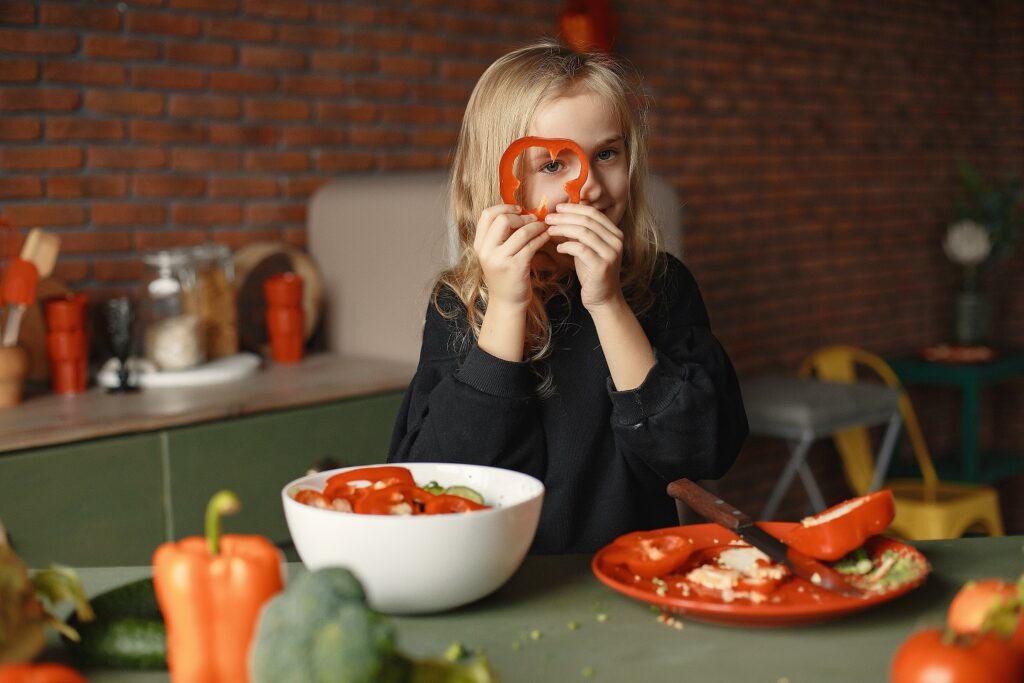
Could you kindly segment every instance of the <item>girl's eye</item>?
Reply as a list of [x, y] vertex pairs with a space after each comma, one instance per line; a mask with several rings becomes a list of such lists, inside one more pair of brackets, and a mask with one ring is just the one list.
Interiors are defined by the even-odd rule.
[[618, 154], [617, 150], [611, 149], [607, 149], [599, 152], [596, 156], [599, 161], [605, 161], [609, 160], [613, 158]]
[[555, 173], [559, 171], [563, 165], [561, 161], [556, 160], [552, 160], [547, 163], [540, 168], [541, 172], [546, 173]]

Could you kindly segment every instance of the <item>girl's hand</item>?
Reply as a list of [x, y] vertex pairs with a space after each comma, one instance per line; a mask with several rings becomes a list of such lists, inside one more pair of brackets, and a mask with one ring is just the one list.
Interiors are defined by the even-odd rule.
[[551, 226], [548, 231], [550, 235], [568, 239], [556, 246], [557, 252], [573, 256], [576, 273], [581, 285], [582, 303], [591, 313], [605, 305], [622, 303], [623, 297], [620, 281], [620, 273], [623, 245], [623, 232], [608, 217], [592, 206], [579, 204], [558, 204], [556, 213], [549, 213], [544, 221]]
[[493, 304], [506, 307], [525, 308], [531, 297], [530, 265], [535, 253], [550, 239], [547, 230], [547, 225], [531, 214], [518, 215], [519, 207], [507, 204], [491, 206], [483, 211], [477, 223], [473, 247], [482, 268], [484, 281], [488, 289], [489, 307]]

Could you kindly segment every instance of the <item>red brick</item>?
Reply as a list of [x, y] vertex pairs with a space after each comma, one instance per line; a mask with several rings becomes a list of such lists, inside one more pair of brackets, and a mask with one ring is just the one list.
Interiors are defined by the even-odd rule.
[[259, 99], [247, 99], [245, 105], [246, 117], [253, 119], [284, 120], [304, 120], [310, 118], [311, 110], [310, 105], [306, 102], [294, 100]]
[[101, 31], [117, 31], [121, 25], [120, 12], [114, 7], [96, 7], [95, 3], [81, 4], [55, 3], [46, 2], [42, 4], [40, 12], [40, 20], [43, 25], [59, 25]]
[[32, 0], [7, 0], [0, 5], [0, 24], [25, 24], [30, 25], [35, 23], [35, 2]]
[[273, 47], [243, 46], [241, 53], [241, 64], [247, 68], [264, 69], [302, 69], [306, 67], [306, 56], [302, 51], [291, 49]]
[[171, 95], [170, 100], [170, 116], [186, 118], [236, 118], [240, 115], [241, 107], [238, 99], [234, 97], [211, 95]]
[[216, 177], [210, 180], [210, 196], [215, 197], [246, 198], [270, 198], [278, 195], [278, 182], [272, 178], [256, 177]]
[[154, 116], [164, 113], [164, 96], [158, 93], [123, 91], [89, 90], [85, 94], [85, 108], [98, 113], [111, 114], [149, 116]]
[[278, 29], [278, 41], [282, 43], [309, 46], [314, 45], [322, 47], [331, 47], [339, 45], [342, 41], [342, 32], [338, 29], [330, 27], [322, 27], [306, 25], [294, 25], [282, 24]]
[[94, 260], [92, 264], [93, 278], [99, 281], [109, 282], [128, 281], [137, 281], [144, 275], [144, 265], [136, 256], [129, 256], [120, 260], [102, 259]]
[[131, 232], [125, 231], [90, 230], [78, 232], [66, 232], [61, 235], [60, 251], [62, 256], [69, 254], [85, 254], [101, 252], [119, 252], [130, 251], [133, 247]]
[[286, 145], [291, 146], [324, 145], [336, 145], [343, 144], [346, 140], [345, 132], [342, 127], [322, 125], [320, 126], [298, 126], [288, 127], [283, 130], [283, 140]]
[[476, 62], [455, 62], [446, 60], [440, 63], [439, 68], [439, 74], [442, 79], [447, 82], [454, 81], [464, 81], [470, 83], [475, 83], [485, 70], [486, 65]]
[[281, 173], [304, 171], [309, 168], [309, 158], [306, 152], [269, 152], [258, 151], [247, 153], [245, 165], [247, 170], [253, 171], [272, 172], [276, 171]]
[[274, 27], [272, 23], [236, 18], [213, 18], [207, 20], [205, 30], [207, 35], [211, 37], [246, 42], [268, 42], [274, 39]]
[[416, 124], [433, 124], [439, 121], [440, 115], [437, 107], [422, 105], [386, 105], [378, 108], [380, 120], [387, 122], [409, 123]]
[[461, 106], [468, 101], [472, 88], [470, 84], [418, 82], [412, 86], [412, 100], [423, 102], [453, 102], [461, 105], [457, 116], [461, 118], [462, 111]]
[[15, 171], [56, 171], [77, 169], [82, 166], [83, 155], [81, 148], [68, 146], [24, 147], [8, 147], [0, 148], [0, 168]]
[[157, 147], [133, 146], [129, 147], [90, 147], [87, 154], [87, 165], [92, 168], [123, 169], [131, 170], [161, 168], [167, 164], [167, 155], [164, 149]]
[[160, 43], [152, 40], [99, 35], [86, 35], [84, 42], [84, 53], [87, 57], [122, 60], [152, 60], [160, 58], [162, 54], [162, 48]]
[[20, 29], [0, 28], [0, 46], [3, 51], [36, 54], [48, 54], [53, 55], [74, 53], [78, 48], [78, 38], [74, 33], [66, 31], [46, 30], [34, 28], [30, 30]]
[[375, 68], [375, 61], [372, 56], [364, 54], [351, 54], [335, 51], [315, 51], [313, 55], [313, 69], [317, 71], [326, 71], [337, 72], [342, 75], [346, 75], [360, 72], [365, 73], [372, 72]]
[[0, 81], [13, 82], [29, 82], [37, 80], [39, 75], [39, 65], [36, 61], [7, 59], [0, 59]]
[[54, 268], [53, 277], [74, 287], [76, 281], [86, 279], [89, 274], [89, 264], [83, 261], [73, 261], [68, 258], [59, 258]]
[[273, 126], [245, 125], [233, 123], [220, 123], [210, 122], [209, 127], [209, 141], [214, 144], [237, 145], [274, 145], [278, 138], [277, 130]]
[[5, 199], [26, 199], [42, 196], [42, 182], [40, 178], [36, 177], [11, 177], [0, 180], [0, 200]]
[[123, 85], [126, 81], [126, 68], [118, 64], [69, 61], [51, 61], [44, 64], [44, 74], [46, 81], [104, 86], [116, 86]]
[[124, 139], [125, 133], [125, 126], [123, 121], [115, 119], [97, 119], [74, 117], [49, 117], [46, 121], [45, 133], [47, 140], [101, 140], [116, 141]]
[[352, 38], [353, 47], [374, 52], [385, 51], [395, 51], [406, 50], [410, 44], [410, 38], [404, 33], [396, 31], [376, 31], [369, 30], [355, 32]]
[[371, 170], [374, 165], [374, 157], [372, 153], [348, 151], [341, 152], [321, 152], [317, 159], [317, 170], [329, 172], [345, 172]]
[[251, 243], [263, 241], [279, 241], [281, 236], [279, 231], [275, 229], [247, 229], [242, 230], [234, 229], [215, 229], [212, 234], [216, 242], [225, 244], [234, 249], [239, 249]]
[[305, 225], [301, 227], [286, 227], [282, 229], [282, 237], [285, 242], [297, 248], [308, 250], [308, 234]]
[[187, 10], [193, 10], [201, 12], [230, 14], [236, 12], [240, 6], [240, 0], [170, 0], [170, 6], [172, 9]]
[[352, 83], [352, 92], [355, 96], [363, 98], [386, 99], [395, 99], [403, 97], [408, 93], [408, 84], [402, 81], [369, 80], [358, 78]]
[[434, 154], [427, 152], [422, 152], [418, 153], [388, 154], [381, 154], [377, 155], [377, 165], [380, 169], [385, 171], [430, 169], [438, 166], [436, 158]]
[[319, 119], [326, 121], [337, 121], [347, 123], [368, 123], [378, 119], [377, 108], [371, 104], [340, 104], [320, 102], [317, 108], [317, 115]]
[[401, 56], [392, 56], [382, 55], [377, 58], [377, 69], [380, 73], [391, 76], [418, 77], [425, 77], [433, 74], [435, 69], [435, 61], [426, 59]]
[[47, 196], [62, 198], [103, 197], [117, 197], [124, 196], [127, 192], [127, 181], [125, 176], [117, 175], [81, 175], [77, 176], [52, 176], [46, 179]]
[[9, 141], [25, 141], [38, 139], [41, 135], [41, 126], [38, 119], [32, 117], [0, 115], [0, 140]]
[[284, 204], [251, 203], [246, 206], [246, 221], [251, 224], [258, 225], [290, 223], [304, 223], [306, 219], [306, 203]]
[[389, 146], [393, 146], [402, 144], [406, 142], [407, 136], [404, 130], [398, 129], [387, 129], [363, 126], [355, 126], [350, 128], [349, 133], [349, 141], [352, 145], [361, 146], [376, 146], [380, 145]]
[[199, 229], [187, 230], [176, 229], [172, 230], [138, 230], [133, 232], [133, 236], [136, 250], [141, 251], [147, 251], [197, 245], [210, 241], [206, 230]]
[[142, 204], [127, 202], [93, 202], [91, 210], [91, 223], [95, 225], [121, 225], [128, 226], [161, 224], [165, 222], [166, 212], [163, 204]]
[[241, 205], [233, 203], [204, 203], [202, 204], [179, 204], [174, 206], [172, 210], [172, 219], [175, 224], [182, 225], [212, 225], [237, 224], [241, 222], [242, 216]]
[[217, 91], [248, 93], [265, 93], [274, 91], [277, 86], [277, 79], [274, 75], [242, 73], [235, 71], [220, 71], [210, 73], [210, 89]]
[[23, 89], [9, 88], [2, 88], [0, 92], [0, 112], [9, 111], [70, 111], [75, 109], [80, 105], [81, 97], [77, 91], [51, 88], [27, 88]]
[[206, 185], [205, 178], [198, 176], [157, 175], [138, 175], [132, 179], [132, 192], [135, 196], [151, 198], [160, 197], [199, 197], [205, 193]]
[[79, 205], [49, 204], [9, 204], [5, 207], [4, 214], [16, 225], [38, 227], [79, 225], [85, 223], [86, 215], [85, 209]]
[[185, 121], [133, 120], [131, 124], [131, 139], [137, 141], [156, 144], [183, 143], [196, 143], [203, 142], [206, 137], [206, 128], [204, 123]]
[[245, 12], [250, 15], [279, 19], [302, 20], [311, 17], [311, 8], [310, 3], [303, 0], [245, 0]]
[[202, 88], [204, 83], [204, 72], [196, 69], [177, 67], [152, 67], [134, 67], [132, 74], [132, 85], [138, 87], [183, 90], [193, 90]]
[[289, 94], [322, 97], [341, 96], [344, 91], [343, 81], [339, 78], [330, 76], [284, 76], [282, 91]]
[[128, 13], [126, 19], [126, 28], [130, 33], [171, 35], [181, 37], [194, 37], [200, 34], [200, 22], [196, 17], [185, 14], [171, 14], [159, 12], [133, 12]]
[[428, 146], [439, 146], [447, 148], [455, 145], [458, 134], [456, 130], [440, 129], [435, 130], [415, 130], [409, 133], [409, 141], [411, 145], [415, 147]]
[[179, 148], [171, 151], [171, 166], [174, 170], [207, 172], [216, 171], [235, 171], [241, 168], [241, 154], [236, 151], [219, 151], [203, 149]]
[[310, 196], [325, 183], [330, 182], [332, 178], [308, 176], [296, 176], [292, 175], [287, 178], [285, 182], [285, 196], [296, 198], [305, 198]]
[[229, 45], [206, 43], [174, 43], [167, 46], [168, 59], [173, 62], [198, 63], [210, 65], [226, 66], [234, 64], [236, 60], [236, 48]]

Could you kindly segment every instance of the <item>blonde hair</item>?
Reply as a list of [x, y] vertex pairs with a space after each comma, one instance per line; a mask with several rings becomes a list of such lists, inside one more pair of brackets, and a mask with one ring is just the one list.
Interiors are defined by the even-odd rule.
[[[459, 312], [441, 305], [440, 298], [446, 288], [465, 306], [468, 324], [463, 343], [478, 337], [488, 300], [482, 270], [473, 248], [476, 223], [483, 209], [500, 202], [498, 164], [503, 151], [514, 140], [525, 135], [537, 109], [546, 102], [572, 92], [589, 91], [607, 98], [620, 118], [628, 161], [629, 195], [625, 214], [619, 226], [625, 235], [621, 274], [624, 296], [637, 315], [653, 306], [655, 296], [649, 287], [658, 267], [658, 232], [646, 197], [647, 155], [644, 139], [646, 105], [636, 80], [623, 64], [602, 53], [578, 53], [550, 39], [516, 50], [496, 60], [480, 78], [469, 99], [455, 151], [449, 186], [449, 213], [458, 235], [459, 254], [455, 265], [441, 274], [433, 289], [433, 304], [444, 317], [455, 318]], [[545, 302], [561, 290], [556, 284], [533, 277], [533, 294], [527, 315], [526, 356], [532, 362], [544, 359], [551, 351], [552, 326], [545, 309]], [[542, 375], [540, 394], [550, 388], [550, 377]]]

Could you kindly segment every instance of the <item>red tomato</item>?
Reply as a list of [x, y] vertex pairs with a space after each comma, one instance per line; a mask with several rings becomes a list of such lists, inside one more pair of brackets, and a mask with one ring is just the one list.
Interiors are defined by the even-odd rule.
[[669, 533], [647, 532], [634, 532], [618, 537], [606, 552], [605, 558], [609, 563], [624, 565], [633, 573], [644, 578], [654, 578], [670, 573], [686, 561], [693, 549], [693, 545], [684, 537]]
[[372, 489], [354, 502], [354, 512], [364, 514], [384, 515], [407, 514], [419, 514], [423, 508], [434, 496], [428, 492], [414, 485], [399, 483], [377, 489]]
[[886, 489], [874, 493], [848, 500], [805, 520], [783, 535], [781, 539], [784, 543], [805, 554], [821, 560], [835, 561], [861, 546], [869, 537], [881, 533], [888, 527], [895, 515], [894, 499], [890, 490]]
[[406, 468], [398, 466], [375, 466], [351, 470], [334, 475], [327, 480], [323, 493], [328, 502], [338, 497], [348, 498], [354, 505], [356, 499], [361, 497], [367, 493], [370, 487], [380, 484], [377, 488], [398, 483], [415, 485], [411, 472]]
[[991, 633], [962, 637], [946, 642], [942, 629], [930, 628], [915, 632], [905, 640], [895, 654], [890, 671], [890, 683], [1019, 683], [1024, 675], [1024, 666], [1020, 657], [1007, 642]]
[[951, 602], [947, 615], [947, 624], [954, 632], [962, 634], [977, 633], [992, 609], [1017, 596], [1018, 588], [1016, 584], [999, 579], [985, 579], [969, 582], [963, 586]]
[[488, 509], [488, 506], [477, 503], [461, 496], [444, 494], [435, 495], [425, 503], [423, 514], [444, 514], [469, 512], [479, 510]]
[[66, 666], [54, 663], [19, 663], [0, 666], [0, 683], [87, 683], [86, 679], [76, 671]]

